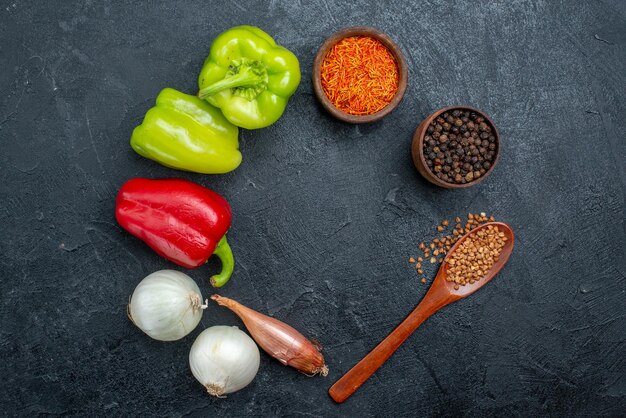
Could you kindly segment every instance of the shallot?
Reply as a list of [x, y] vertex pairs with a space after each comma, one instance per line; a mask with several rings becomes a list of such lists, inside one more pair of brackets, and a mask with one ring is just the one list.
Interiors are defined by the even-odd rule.
[[221, 305], [226, 307], [239, 316], [258, 345], [271, 356], [279, 360], [282, 364], [292, 366], [303, 373], [311, 376], [317, 374], [324, 376], [328, 375], [328, 368], [320, 351], [319, 346], [313, 343], [292, 327], [280, 321], [255, 311], [231, 299], [214, 294], [211, 298]]

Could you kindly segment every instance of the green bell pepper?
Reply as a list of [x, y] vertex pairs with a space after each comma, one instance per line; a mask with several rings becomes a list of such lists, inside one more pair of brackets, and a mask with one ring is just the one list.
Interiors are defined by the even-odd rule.
[[221, 109], [225, 117], [235, 125], [248, 129], [254, 129], [266, 127], [277, 121], [283, 113], [289, 99], [298, 87], [301, 77], [298, 59], [292, 52], [276, 44], [273, 38], [259, 28], [250, 26], [238, 26], [225, 31], [214, 40], [199, 77], [199, 89], [198, 97]]
[[230, 123], [217, 108], [194, 96], [185, 94], [170, 88], [166, 88], [161, 91], [156, 100], [156, 105], [147, 112], [141, 125], [134, 129], [131, 139], [131, 146], [138, 153], [167, 167], [206, 174], [219, 174], [231, 171], [238, 167], [241, 162], [242, 156], [238, 149], [238, 127]]

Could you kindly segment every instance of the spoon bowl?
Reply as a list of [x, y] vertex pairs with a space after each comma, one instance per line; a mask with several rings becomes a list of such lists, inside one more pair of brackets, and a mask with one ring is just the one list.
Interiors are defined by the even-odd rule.
[[[502, 269], [508, 260], [512, 252], [514, 244], [514, 235], [512, 230], [508, 224], [500, 222], [489, 222], [478, 226], [465, 235], [460, 239], [451, 247], [443, 261], [429, 292], [435, 288], [442, 285], [446, 286], [446, 291], [450, 293], [450, 297], [456, 297], [451, 302], [470, 295], [475, 292], [495, 277], [498, 272]], [[497, 260], [488, 272], [478, 281], [472, 284], [467, 284], [464, 286], [459, 286], [459, 290], [454, 288], [455, 283], [446, 280], [447, 272], [449, 266], [448, 262], [451, 256], [463, 242], [472, 234], [488, 227], [493, 226], [498, 227], [499, 231], [504, 233], [506, 240]]]
[[[514, 244], [514, 234], [509, 225], [499, 222], [489, 222], [478, 226], [460, 238], [449, 250], [430, 288], [420, 303], [399, 326], [329, 389], [329, 395], [338, 403], [343, 402], [349, 397], [378, 369], [425, 320], [444, 306], [470, 295], [492, 280], [507, 262], [512, 252]], [[491, 268], [479, 281], [454, 289], [455, 283], [446, 280], [449, 260], [451, 256], [468, 237], [489, 226], [495, 226], [505, 234], [506, 240], [497, 260]]]

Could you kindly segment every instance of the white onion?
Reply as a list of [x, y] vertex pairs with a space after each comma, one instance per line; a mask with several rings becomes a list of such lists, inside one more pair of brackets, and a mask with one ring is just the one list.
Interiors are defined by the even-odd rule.
[[135, 289], [128, 307], [128, 314], [132, 322], [149, 336], [159, 341], [172, 341], [180, 339], [190, 333], [198, 324], [201, 319], [203, 310], [207, 306], [202, 304], [202, 297], [199, 289], [195, 281], [185, 274], [174, 270], [162, 270], [153, 273], [144, 278]]
[[249, 384], [255, 377], [259, 368], [260, 356], [258, 348], [253, 340], [244, 332], [233, 326], [214, 326], [203, 331], [192, 345], [189, 357], [190, 368], [194, 376], [206, 389], [209, 394], [217, 397], [240, 390]]

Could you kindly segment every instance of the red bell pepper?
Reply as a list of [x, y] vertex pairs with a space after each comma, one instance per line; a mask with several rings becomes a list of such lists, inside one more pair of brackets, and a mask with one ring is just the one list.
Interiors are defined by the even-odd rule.
[[142, 240], [160, 255], [181, 266], [188, 268], [195, 268], [207, 262], [212, 253], [219, 257], [222, 263], [222, 271], [211, 278], [212, 286], [221, 287], [229, 280], [234, 268], [234, 258], [225, 236], [230, 226], [232, 216], [229, 204], [222, 196], [204, 187], [184, 179], [169, 179], [157, 180], [136, 178], [128, 181], [121, 188], [116, 199], [116, 218], [119, 224], [129, 232]]

